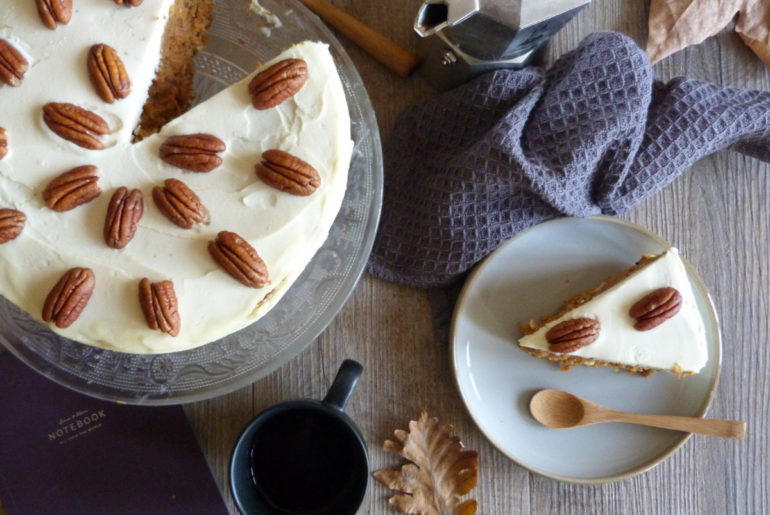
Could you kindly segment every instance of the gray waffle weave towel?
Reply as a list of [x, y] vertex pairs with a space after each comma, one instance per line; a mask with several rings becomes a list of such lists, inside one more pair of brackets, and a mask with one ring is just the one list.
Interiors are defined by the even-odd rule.
[[417, 287], [443, 286], [451, 283], [511, 236], [543, 220], [564, 215], [620, 214], [661, 189], [704, 156], [728, 147], [770, 162], [770, 92], [746, 91], [684, 78], [664, 84], [655, 81], [647, 57], [630, 38], [614, 33], [596, 33], [585, 39], [577, 49], [561, 57], [547, 73], [535, 68], [493, 71], [445, 94], [406, 109], [399, 117], [385, 147], [385, 186], [382, 219], [367, 271], [386, 280]]

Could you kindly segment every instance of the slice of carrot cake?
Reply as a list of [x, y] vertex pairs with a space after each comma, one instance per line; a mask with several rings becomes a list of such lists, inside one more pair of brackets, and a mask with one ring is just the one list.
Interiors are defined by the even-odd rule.
[[665, 253], [644, 256], [634, 265], [596, 287], [567, 299], [556, 314], [520, 326], [524, 336], [518, 340], [519, 346], [533, 356], [557, 363], [565, 370], [575, 365], [594, 367], [608, 366], [647, 376], [658, 370], [666, 370], [684, 376], [699, 372], [708, 360], [706, 333], [686, 271], [676, 248], [670, 248]]

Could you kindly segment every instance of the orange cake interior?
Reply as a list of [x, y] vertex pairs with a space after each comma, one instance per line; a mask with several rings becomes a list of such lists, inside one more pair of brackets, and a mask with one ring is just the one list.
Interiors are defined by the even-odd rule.
[[160, 62], [155, 77], [149, 91], [149, 97], [143, 109], [139, 125], [134, 132], [135, 140], [140, 140], [158, 131], [167, 122], [179, 116], [189, 109], [196, 97], [193, 87], [194, 68], [193, 63], [194, 56], [206, 45], [206, 32], [210, 26], [214, 9], [213, 0], [176, 0], [169, 13], [169, 20], [164, 31]]

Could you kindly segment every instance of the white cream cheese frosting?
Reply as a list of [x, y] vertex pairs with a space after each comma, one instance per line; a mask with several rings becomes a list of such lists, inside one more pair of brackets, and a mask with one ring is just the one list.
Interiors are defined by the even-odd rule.
[[[134, 145], [130, 142], [159, 59], [161, 39], [172, 0], [152, 0], [134, 8], [119, 7], [107, 0], [76, 0], [70, 23], [51, 31], [42, 25], [32, 1], [0, 0], [0, 36], [18, 48], [31, 64], [20, 87], [0, 86], [0, 126], [7, 130], [9, 152], [0, 162], [0, 208], [18, 209], [28, 217], [23, 231], [16, 239], [0, 245], [0, 294], [39, 320], [45, 298], [60, 276], [72, 267], [91, 267], [97, 282], [92, 297], [78, 319], [66, 330], [48, 324], [54, 332], [83, 343], [129, 353], [155, 353], [185, 350], [210, 342], [243, 328], [264, 315], [290, 287], [325, 240], [343, 200], [353, 144], [345, 94], [327, 45], [310, 41], [291, 47], [259, 69], [290, 56], [307, 61], [309, 79], [297, 94], [278, 106], [262, 112], [252, 107], [247, 85], [257, 71], [167, 124], [160, 133]], [[80, 148], [51, 132], [42, 120], [42, 106], [50, 102], [70, 102], [101, 115], [112, 127], [102, 151]], [[222, 230], [236, 232], [255, 248], [268, 268], [269, 282], [261, 289], [248, 288], [225, 273], [210, 256], [206, 246]], [[270, 188], [256, 177], [254, 167], [267, 149], [281, 149], [311, 164], [321, 175], [321, 186], [309, 197], [299, 197]], [[203, 132], [214, 135], [226, 143], [222, 165], [208, 173], [187, 172], [167, 164], [158, 157], [158, 148], [168, 136]], [[132, 81], [131, 95], [110, 105], [102, 102], [89, 81], [85, 62], [89, 47], [99, 42], [115, 47]], [[52, 178], [79, 165], [97, 165], [101, 196], [66, 213], [51, 211], [42, 201], [42, 191]], [[185, 230], [174, 225], [156, 208], [150, 191], [169, 177], [179, 179], [192, 189], [210, 213], [210, 223]], [[102, 236], [107, 207], [113, 192], [120, 186], [142, 190], [145, 210], [133, 240], [123, 249], [108, 248]], [[138, 282], [145, 276], [153, 282], [173, 280], [181, 318], [181, 330], [176, 337], [148, 328], [138, 302]]]
[[[583, 304], [541, 327], [535, 332], [518, 340], [520, 347], [548, 351], [550, 347], [545, 335], [550, 328], [566, 320], [584, 317], [597, 320], [601, 326], [597, 340], [567, 355], [644, 368], [698, 373], [708, 361], [706, 333], [686, 270], [676, 248], [670, 248], [661, 256]], [[679, 291], [682, 301], [680, 311], [674, 316], [651, 330], [639, 331], [634, 328], [635, 319], [628, 314], [631, 306], [652, 291], [664, 287], [672, 287]]]

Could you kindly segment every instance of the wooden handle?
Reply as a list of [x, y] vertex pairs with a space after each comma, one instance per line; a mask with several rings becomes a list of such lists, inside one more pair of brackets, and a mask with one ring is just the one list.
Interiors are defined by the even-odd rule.
[[324, 0], [299, 0], [327, 23], [339, 31], [373, 57], [400, 76], [406, 77], [413, 71], [418, 62], [418, 57], [411, 52], [401, 47], [391, 40], [360, 22], [345, 12]]
[[746, 427], [745, 422], [739, 421], [712, 419], [704, 419], [693, 417], [670, 416], [628, 413], [613, 411], [606, 421], [626, 422], [662, 428], [709, 435], [714, 436], [741, 440], [745, 439]]

